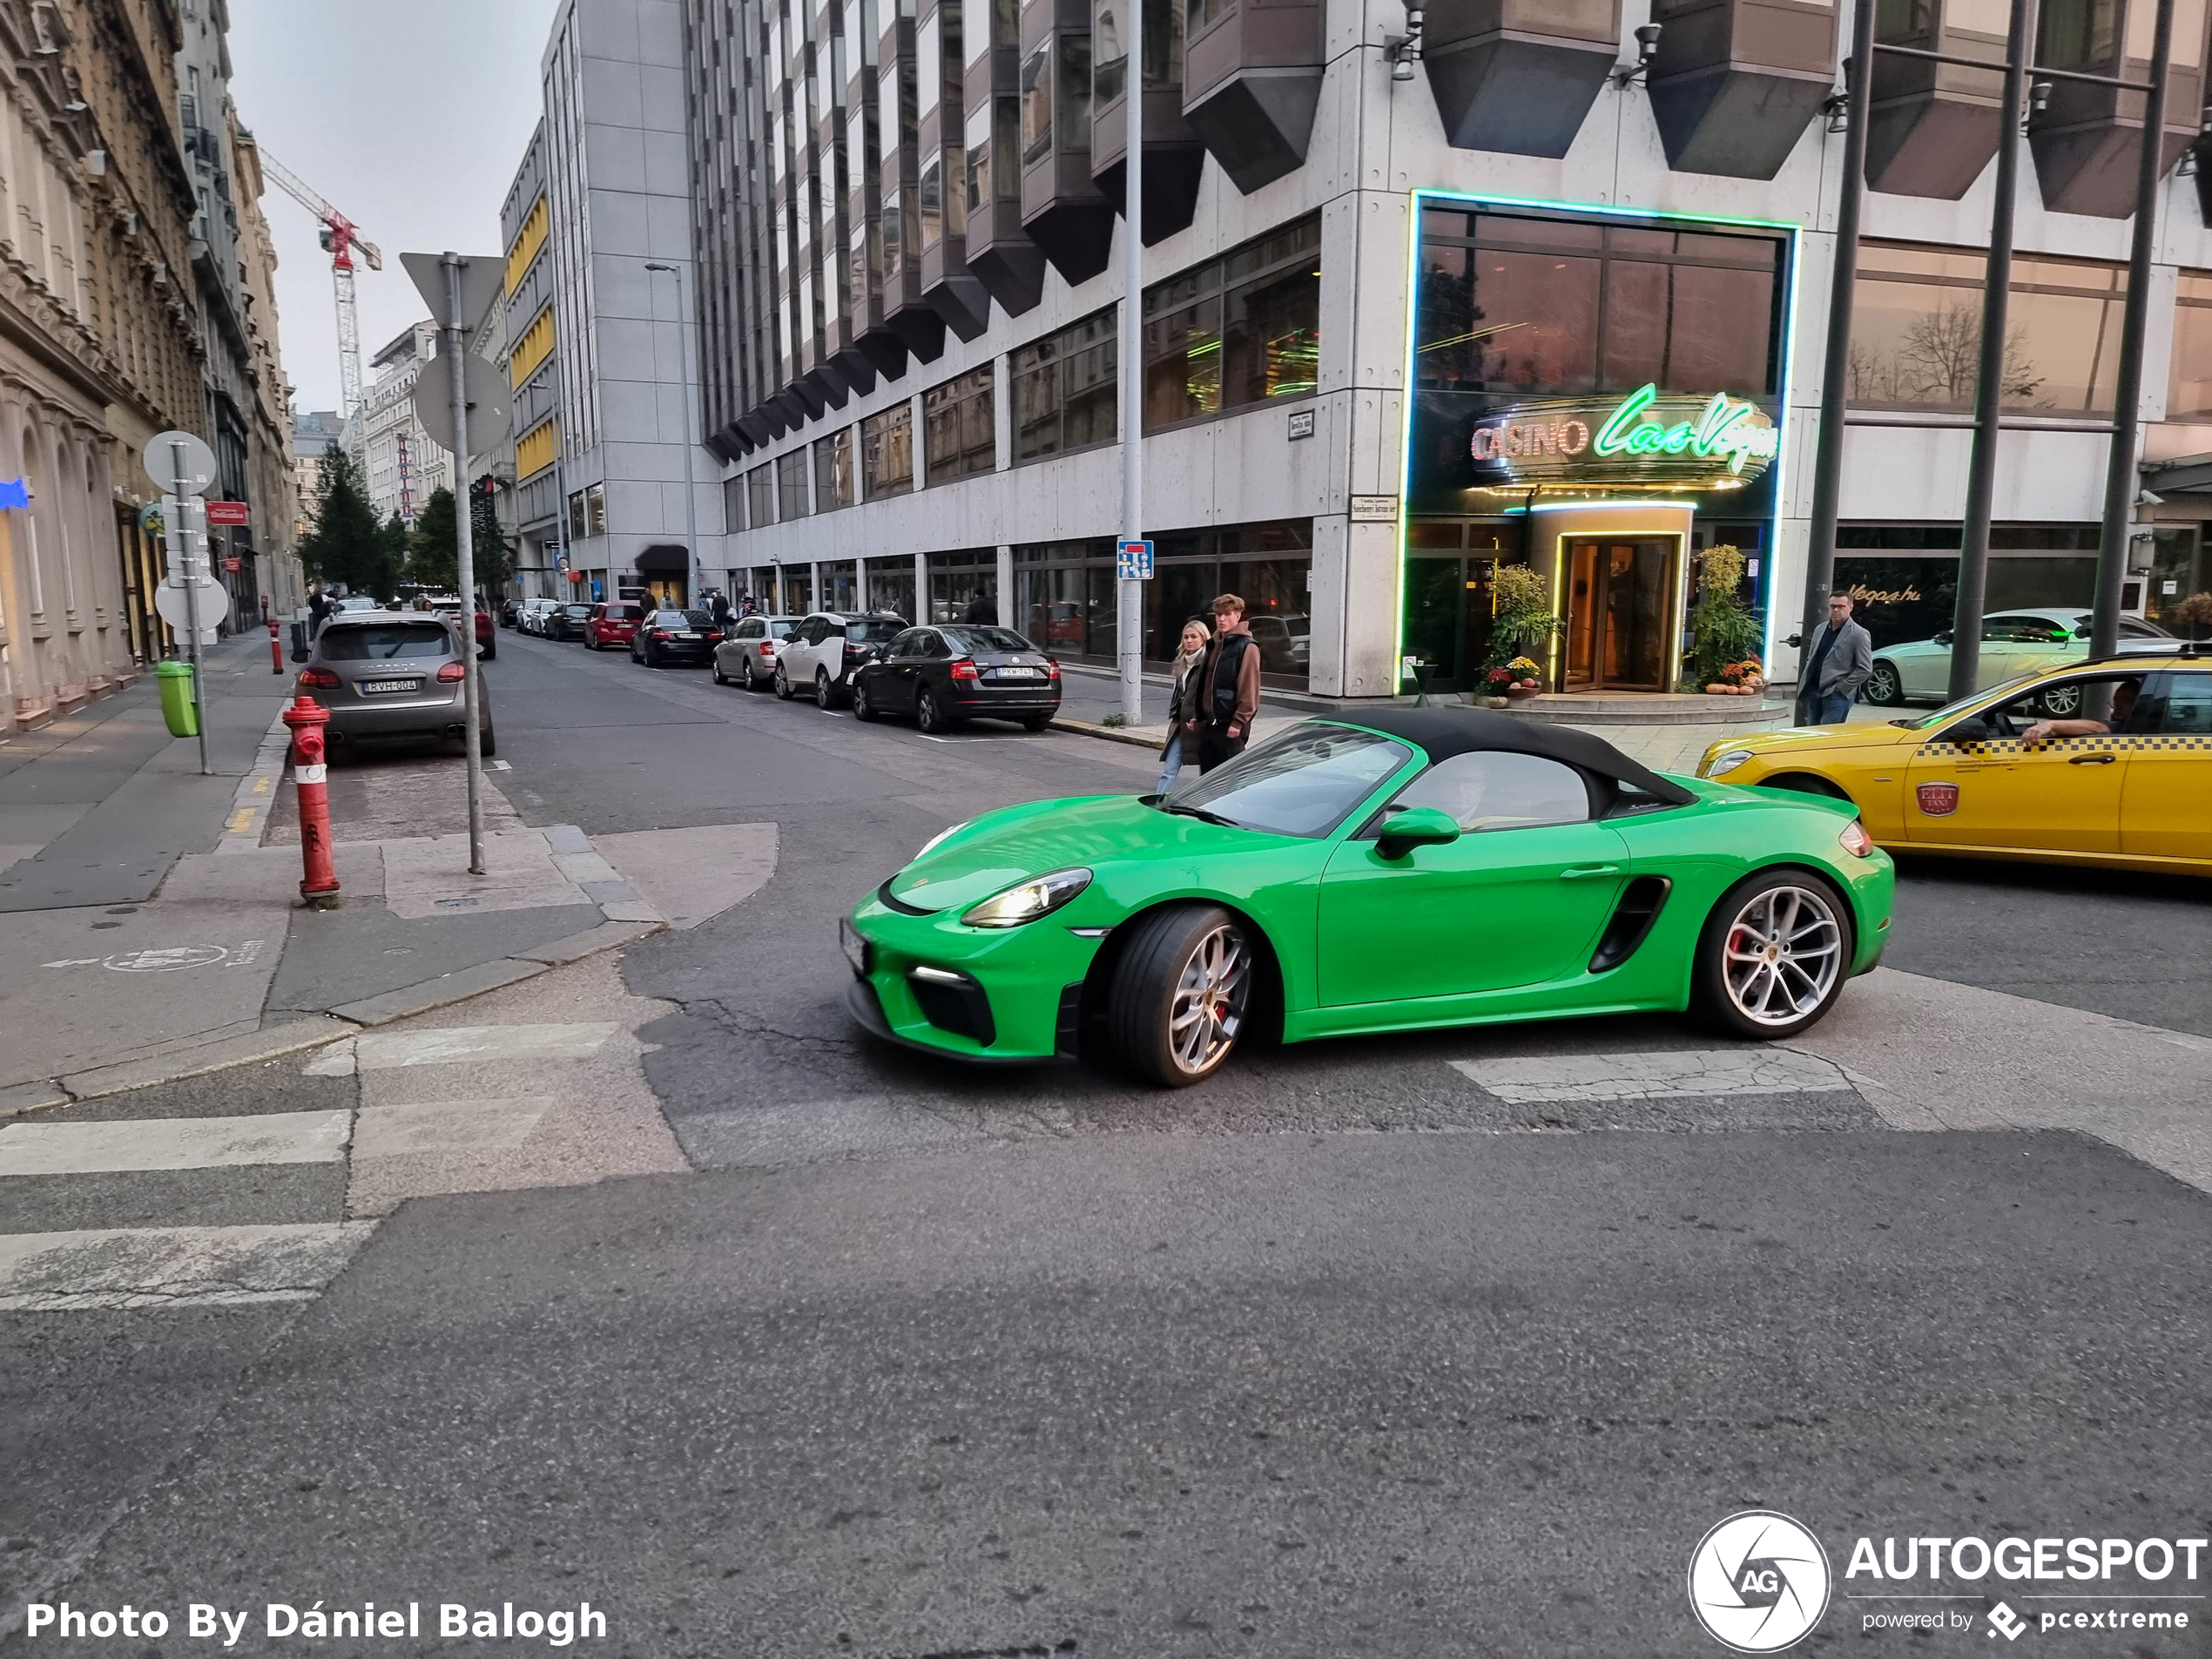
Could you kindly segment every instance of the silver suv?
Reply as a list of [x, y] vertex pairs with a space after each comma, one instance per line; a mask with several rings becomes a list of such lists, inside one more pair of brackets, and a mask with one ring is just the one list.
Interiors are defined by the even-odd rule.
[[[465, 661], [456, 628], [442, 617], [423, 613], [341, 612], [325, 623], [297, 679], [298, 690], [312, 696], [331, 713], [325, 740], [334, 747], [381, 738], [465, 738]], [[479, 669], [479, 705], [482, 753], [488, 758], [496, 752], [491, 709]]]

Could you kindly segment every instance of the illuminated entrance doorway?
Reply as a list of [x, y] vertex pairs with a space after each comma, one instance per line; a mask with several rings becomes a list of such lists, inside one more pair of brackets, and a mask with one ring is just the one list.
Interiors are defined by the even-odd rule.
[[1564, 538], [1564, 689], [1572, 691], [1666, 691], [1672, 689], [1670, 639], [1676, 539], [1607, 536]]

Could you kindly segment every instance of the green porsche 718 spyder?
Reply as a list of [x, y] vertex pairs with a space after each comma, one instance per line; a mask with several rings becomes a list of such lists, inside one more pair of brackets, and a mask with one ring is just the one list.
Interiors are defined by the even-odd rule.
[[1737, 1037], [1784, 1039], [1822, 1018], [1850, 977], [1876, 965], [1891, 921], [1894, 869], [1843, 801], [1654, 774], [1593, 735], [1472, 709], [1393, 709], [1303, 722], [1163, 796], [1051, 799], [990, 812], [942, 833], [855, 908], [840, 931], [855, 974], [847, 1005], [877, 1036], [963, 1060], [1028, 1062], [1095, 1055], [1163, 1085], [1190, 1085], [1213, 1073], [1250, 1032], [1292, 1041], [1532, 1018], [1690, 1008]]

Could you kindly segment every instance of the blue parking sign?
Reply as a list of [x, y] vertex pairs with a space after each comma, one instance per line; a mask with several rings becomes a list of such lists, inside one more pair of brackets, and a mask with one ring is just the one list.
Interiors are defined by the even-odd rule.
[[1154, 543], [1151, 539], [1119, 541], [1116, 544], [1116, 575], [1118, 579], [1148, 580], [1154, 577]]

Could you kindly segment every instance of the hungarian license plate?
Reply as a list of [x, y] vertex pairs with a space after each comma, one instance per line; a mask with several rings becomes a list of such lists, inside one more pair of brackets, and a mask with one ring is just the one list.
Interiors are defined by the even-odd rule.
[[840, 918], [840, 938], [842, 949], [856, 974], [865, 976], [869, 973], [871, 954], [869, 942], [856, 931], [848, 920]]
[[671, 637], [678, 640], [696, 640], [699, 637], [695, 631], [673, 631]]
[[995, 671], [995, 678], [1001, 679], [1037, 680], [1044, 678], [1044, 671], [1033, 667], [1015, 666], [997, 668]]
[[422, 682], [418, 679], [382, 679], [360, 682], [357, 689], [363, 694], [399, 693], [411, 692], [419, 690]]

